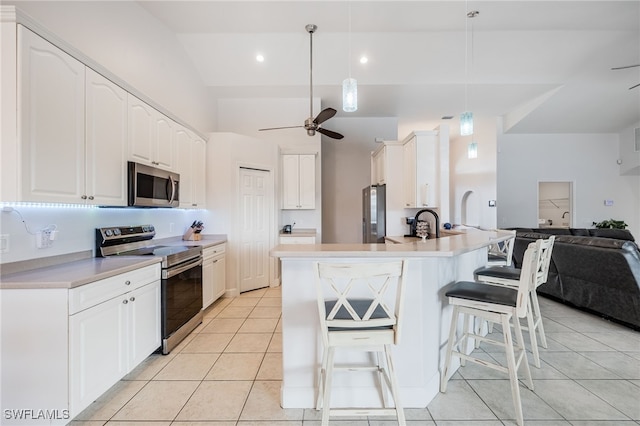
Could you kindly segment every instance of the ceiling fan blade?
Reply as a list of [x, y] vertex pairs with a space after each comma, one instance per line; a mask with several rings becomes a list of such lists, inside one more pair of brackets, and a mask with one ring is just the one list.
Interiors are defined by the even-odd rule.
[[640, 86], [640, 82], [639, 84], [637, 84], [629, 88], [629, 90], [631, 90], [635, 88]]
[[266, 128], [258, 129], [258, 131], [278, 130], [281, 129], [300, 128], [304, 128], [304, 126], [288, 126], [284, 127], [280, 127]]
[[343, 135], [333, 131], [322, 128], [317, 128], [316, 131], [328, 137], [335, 139], [343, 139], [344, 136]]
[[337, 112], [335, 109], [331, 108], [327, 108], [323, 110], [318, 114], [318, 115], [313, 121], [314, 124], [318, 125], [333, 117], [336, 113]]
[[629, 68], [638, 67], [640, 66], [640, 64], [634, 64], [636, 65], [632, 65], [617, 67], [611, 68], [611, 70], [618, 70], [625, 69]]

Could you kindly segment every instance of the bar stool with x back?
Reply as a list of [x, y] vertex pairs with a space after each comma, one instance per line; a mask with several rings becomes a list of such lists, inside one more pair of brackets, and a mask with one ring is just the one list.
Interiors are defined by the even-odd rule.
[[[403, 315], [403, 301], [406, 261], [401, 260], [392, 262], [330, 263], [316, 262], [315, 267], [315, 277], [320, 324], [323, 346], [322, 366], [320, 370], [317, 409], [322, 409], [322, 426], [328, 425], [329, 416], [382, 415], [395, 415], [400, 425], [406, 425], [403, 409], [400, 402], [398, 385], [392, 360], [391, 345], [399, 344], [401, 326]], [[356, 371], [363, 370], [375, 373], [380, 383], [381, 405], [374, 408], [331, 408], [331, 392], [333, 373], [339, 371]], [[333, 365], [336, 348], [346, 348], [375, 354], [372, 364], [364, 365]], [[389, 408], [387, 392], [390, 392], [395, 406]], [[384, 362], [379, 359], [383, 354]]]
[[[525, 253], [518, 287], [514, 288], [489, 285], [475, 281], [459, 281], [450, 286], [445, 294], [453, 308], [453, 312], [446, 352], [444, 368], [441, 377], [441, 392], [446, 392], [447, 383], [451, 372], [451, 361], [453, 356], [460, 358], [463, 367], [466, 360], [501, 371], [508, 372], [517, 424], [524, 425], [517, 371], [521, 365], [524, 369], [527, 387], [533, 391], [533, 383], [527, 359], [525, 346], [518, 318], [524, 318], [527, 314], [528, 294], [531, 287], [535, 285], [535, 275], [541, 264], [538, 254], [540, 247], [540, 241], [529, 245]], [[473, 348], [473, 339], [500, 346], [505, 349], [507, 366], [491, 363], [467, 354], [468, 348]], [[475, 333], [470, 321], [471, 316], [502, 324], [503, 338], [502, 342]], [[457, 339], [458, 320], [461, 313], [463, 317], [462, 335]], [[511, 333], [511, 326], [515, 332], [516, 340], [514, 344]]]
[[[527, 316], [527, 326], [523, 327], [529, 334], [534, 361], [534, 365], [538, 368], [541, 366], [538, 345], [538, 340], [536, 334], [539, 334], [541, 346], [546, 349], [548, 346], [542, 320], [542, 316], [536, 290], [539, 286], [547, 282], [552, 253], [555, 239], [552, 234], [549, 238], [541, 240], [539, 255], [542, 263], [536, 275], [536, 282], [529, 294], [529, 302]], [[505, 286], [514, 288], [518, 287], [521, 269], [510, 266], [489, 266], [480, 268], [475, 271], [475, 279], [488, 284]], [[489, 327], [490, 333], [493, 329]]]

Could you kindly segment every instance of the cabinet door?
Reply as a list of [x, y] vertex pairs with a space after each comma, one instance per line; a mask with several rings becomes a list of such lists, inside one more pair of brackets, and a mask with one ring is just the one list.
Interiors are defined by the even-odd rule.
[[214, 301], [223, 296], [226, 290], [226, 259], [225, 255], [216, 257], [213, 261], [213, 268], [214, 284], [213, 288], [214, 296]]
[[160, 281], [155, 281], [126, 294], [128, 299], [129, 315], [129, 351], [128, 366], [129, 372], [139, 364], [148, 356], [161, 346], [161, 299], [160, 295], [161, 289]]
[[153, 151], [152, 165], [168, 170], [173, 170], [175, 167], [175, 123], [169, 118], [154, 110], [154, 114]]
[[70, 366], [71, 412], [76, 414], [87, 406], [119, 380], [127, 373], [127, 323], [128, 305], [125, 296], [119, 296], [69, 317], [70, 354], [69, 365]]
[[176, 132], [176, 170], [180, 176], [180, 185], [179, 189], [180, 203], [180, 208], [190, 208], [194, 203], [194, 195], [193, 191], [194, 181], [194, 176], [195, 172], [192, 166], [193, 160], [193, 140], [185, 128], [178, 128]]
[[299, 162], [298, 155], [282, 155], [282, 185], [283, 191], [282, 195], [283, 205], [282, 209], [299, 209]]
[[411, 207], [417, 207], [416, 192], [416, 142], [415, 138], [413, 138], [403, 145], [403, 192], [404, 206], [408, 208]]
[[215, 283], [214, 262], [214, 258], [205, 258], [203, 264], [202, 274], [203, 280], [203, 309], [205, 309], [212, 304], [215, 300], [214, 287]]
[[138, 162], [145, 164], [152, 165], [153, 157], [153, 135], [155, 123], [154, 116], [155, 111], [148, 105], [130, 94], [128, 96], [128, 135], [129, 157], [132, 161]]
[[82, 201], [81, 197], [84, 193], [84, 136], [85, 66], [81, 63], [31, 31], [19, 25], [18, 30], [19, 47], [18, 52], [18, 74], [19, 126], [21, 134], [22, 163], [22, 197], [23, 201], [76, 203]]
[[315, 209], [315, 155], [299, 155], [299, 208], [304, 209]]
[[196, 137], [193, 143], [193, 183], [192, 187], [193, 197], [193, 206], [202, 209], [206, 208], [206, 142]]
[[127, 174], [126, 163], [127, 131], [127, 93], [122, 88], [87, 67], [86, 73], [86, 194], [89, 203], [101, 205], [120, 206], [127, 206], [126, 181]]

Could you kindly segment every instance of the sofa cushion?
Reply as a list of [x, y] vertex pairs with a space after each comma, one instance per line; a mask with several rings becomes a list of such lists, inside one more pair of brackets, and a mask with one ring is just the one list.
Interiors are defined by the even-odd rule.
[[590, 236], [590, 230], [585, 228], [572, 228], [570, 229], [571, 235], [580, 236]]
[[617, 239], [624, 240], [635, 241], [634, 238], [629, 230], [623, 229], [598, 228], [597, 228], [589, 229], [589, 235], [596, 237], [600, 237]]
[[572, 232], [570, 228], [536, 228], [538, 229], [533, 229], [533, 231], [548, 235], [572, 235]]

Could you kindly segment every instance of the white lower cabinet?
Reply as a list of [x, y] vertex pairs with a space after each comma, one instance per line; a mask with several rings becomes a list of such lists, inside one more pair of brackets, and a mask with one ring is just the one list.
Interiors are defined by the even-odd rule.
[[155, 264], [71, 289], [0, 289], [2, 340], [1, 350], [2, 365], [1, 386], [11, 392], [2, 392], [0, 404], [3, 410], [31, 408], [49, 410], [47, 418], [14, 418], [11, 411], [0, 423], [4, 425], [65, 425], [159, 347], [161, 342], [160, 290], [160, 264]]
[[226, 290], [226, 265], [225, 254], [226, 248], [224, 243], [210, 248], [203, 250], [203, 310], [209, 306], [219, 298], [223, 296]]
[[160, 282], [156, 281], [111, 299], [71, 316], [69, 323], [70, 347], [71, 403], [71, 412], [77, 412], [87, 406], [141, 362], [151, 353], [160, 346]]

